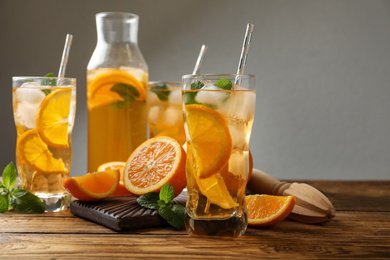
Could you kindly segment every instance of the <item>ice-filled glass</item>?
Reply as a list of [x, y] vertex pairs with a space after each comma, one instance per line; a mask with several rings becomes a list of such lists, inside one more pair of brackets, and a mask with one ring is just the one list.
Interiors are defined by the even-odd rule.
[[71, 198], [62, 185], [63, 181], [68, 178], [71, 165], [72, 153], [72, 147], [71, 136], [73, 127], [76, 108], [76, 78], [20, 77], [13, 77], [13, 105], [14, 119], [17, 133], [16, 160], [18, 175], [22, 188], [26, 189], [42, 199], [46, 206], [46, 211], [55, 211], [64, 210], [68, 208]]
[[186, 139], [184, 131], [182, 95], [181, 90], [181, 82], [149, 82], [147, 90], [147, 107], [149, 130], [150, 138], [158, 136], [168, 136], [174, 138], [182, 145], [186, 142]]
[[247, 225], [247, 213], [245, 201], [245, 191], [249, 170], [249, 144], [255, 112], [256, 95], [255, 88], [255, 77], [250, 75], [219, 74], [221, 75], [183, 75], [183, 84], [184, 121], [187, 143], [187, 157], [186, 170], [188, 197], [186, 207], [185, 223], [188, 234], [196, 236], [212, 236], [239, 237], [245, 233]]

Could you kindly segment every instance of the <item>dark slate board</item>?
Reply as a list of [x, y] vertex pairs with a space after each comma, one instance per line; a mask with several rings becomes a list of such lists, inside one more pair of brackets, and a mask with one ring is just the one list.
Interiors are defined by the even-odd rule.
[[[159, 215], [157, 210], [153, 210], [142, 207], [136, 201], [137, 197], [131, 196], [121, 196], [119, 197], [111, 197], [95, 202], [82, 201], [78, 200], [71, 202], [70, 207], [70, 212], [76, 216], [90, 220], [116, 231], [132, 230], [146, 228], [164, 226], [168, 223]], [[183, 192], [175, 198], [174, 203], [185, 205], [187, 193]]]

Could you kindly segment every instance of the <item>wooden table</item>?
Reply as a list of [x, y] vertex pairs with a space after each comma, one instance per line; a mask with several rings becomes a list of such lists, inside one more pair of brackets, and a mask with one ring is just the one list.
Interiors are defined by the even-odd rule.
[[288, 219], [272, 227], [264, 228], [255, 228], [249, 227], [244, 236], [238, 239], [194, 238], [188, 236], [185, 231], [177, 231], [169, 227], [157, 228], [118, 233], [99, 225], [74, 216], [69, 211], [60, 213], [50, 213], [33, 215], [10, 212], [0, 215], [0, 259], [16, 258], [20, 259], [49, 258], [53, 259], [60, 258], [76, 259], [91, 258], [107, 258], [111, 259], [126, 258], [157, 258], [178, 259], [189, 258], [270, 259], [390, 259], [390, 181], [306, 181], [310, 184], [324, 192], [331, 200], [336, 209], [336, 217], [330, 222], [322, 224], [306, 224], [293, 221]]

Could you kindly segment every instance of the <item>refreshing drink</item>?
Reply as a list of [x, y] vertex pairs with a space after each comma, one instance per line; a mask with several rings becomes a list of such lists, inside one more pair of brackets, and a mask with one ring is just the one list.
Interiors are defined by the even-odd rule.
[[56, 211], [66, 209], [70, 201], [70, 197], [63, 187], [62, 182], [68, 178], [71, 165], [72, 153], [72, 146], [71, 137], [74, 121], [76, 106], [76, 79], [64, 78], [41, 78], [13, 77], [13, 107], [14, 117], [17, 133], [16, 162], [20, 181], [22, 187], [40, 197], [46, 205], [46, 211]]
[[168, 136], [174, 138], [182, 145], [185, 143], [186, 139], [184, 130], [183, 115], [183, 108], [181, 88], [181, 82], [149, 82], [149, 85], [147, 89], [147, 108], [150, 137], [163, 136]]
[[99, 165], [111, 161], [126, 161], [134, 149], [147, 139], [146, 104], [145, 100], [146, 94], [145, 87], [148, 77], [148, 72], [144, 70], [127, 68], [128, 69], [102, 69], [88, 70], [87, 77], [87, 94], [88, 116], [88, 172], [96, 171]]
[[104, 12], [96, 14], [97, 43], [87, 67], [87, 94], [88, 116], [88, 172], [94, 172], [102, 164], [112, 161], [126, 161], [134, 149], [147, 139], [146, 102], [146, 92], [145, 88], [148, 80], [148, 67], [138, 46], [138, 25], [139, 17], [135, 14], [120, 12]]
[[[188, 198], [187, 200], [185, 222], [187, 231], [191, 235], [223, 236], [234, 237], [239, 237], [245, 232], [247, 225], [247, 214], [245, 200], [245, 191], [249, 170], [249, 143], [255, 111], [256, 95], [255, 90], [255, 77], [251, 75], [184, 75], [183, 80], [183, 98], [185, 113], [185, 129], [187, 137], [187, 162], [186, 167]], [[239, 85], [233, 83], [239, 81]]]

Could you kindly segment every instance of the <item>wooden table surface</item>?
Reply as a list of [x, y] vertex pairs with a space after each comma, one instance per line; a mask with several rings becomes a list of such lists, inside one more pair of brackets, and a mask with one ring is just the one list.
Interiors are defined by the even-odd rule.
[[276, 225], [266, 228], [255, 228], [249, 227], [244, 236], [238, 239], [196, 238], [188, 236], [185, 231], [177, 231], [169, 227], [146, 229], [119, 233], [89, 221], [74, 216], [68, 211], [60, 213], [49, 213], [33, 215], [10, 212], [0, 215], [0, 259], [16, 258], [21, 259], [47, 258], [54, 259], [59, 258], [63, 259], [104, 258], [116, 259], [121, 258], [158, 258], [177, 259], [190, 258], [195, 259], [214, 258], [245, 259], [390, 259], [390, 181], [305, 181], [324, 192], [332, 202], [336, 209], [336, 216], [331, 222], [320, 224], [305, 224], [287, 219]]

